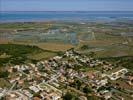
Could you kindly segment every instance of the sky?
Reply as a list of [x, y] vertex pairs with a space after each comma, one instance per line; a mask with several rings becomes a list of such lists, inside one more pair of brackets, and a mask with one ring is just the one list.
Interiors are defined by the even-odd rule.
[[0, 11], [133, 11], [133, 0], [0, 0]]

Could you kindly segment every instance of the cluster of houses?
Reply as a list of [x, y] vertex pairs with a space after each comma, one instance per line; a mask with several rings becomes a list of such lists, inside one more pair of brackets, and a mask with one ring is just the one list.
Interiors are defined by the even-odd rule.
[[[39, 63], [33, 64], [29, 63], [27, 64], [10, 66], [8, 70], [9, 73], [10, 71], [10, 74], [8, 78], [10, 83], [12, 84], [11, 88], [7, 89], [8, 88], [0, 89], [0, 98], [4, 98], [7, 100], [63, 100], [63, 96], [66, 92], [74, 90], [75, 94], [79, 95], [79, 90], [80, 92], [80, 96], [85, 98], [80, 98], [81, 100], [85, 100], [87, 99], [84, 94], [86, 94], [80, 89], [84, 86], [88, 86], [93, 91], [92, 94], [94, 94], [99, 97], [101, 97], [107, 100], [111, 98], [112, 96], [112, 92], [107, 89], [106, 90], [107, 85], [109, 82], [109, 80], [114, 81], [121, 78], [125, 78], [125, 74], [129, 73], [127, 72], [129, 71], [125, 68], [121, 67], [115, 67], [111, 64], [107, 62], [102, 61], [93, 59], [93, 58], [82, 55], [78, 53], [73, 50], [67, 50], [64, 55], [60, 56], [56, 56], [48, 60], [42, 61], [37, 62]], [[82, 86], [78, 89], [74, 87], [70, 88], [67, 88], [72, 86], [71, 85], [73, 83], [78, 80], [82, 83]], [[132, 85], [132, 81], [128, 80], [133, 78], [128, 78], [127, 82]], [[89, 70], [89, 68], [92, 69], [94, 68], [95, 70]], [[86, 69], [85, 72], [81, 70]], [[96, 68], [100, 69], [96, 71]], [[105, 87], [102, 90], [101, 87]]]

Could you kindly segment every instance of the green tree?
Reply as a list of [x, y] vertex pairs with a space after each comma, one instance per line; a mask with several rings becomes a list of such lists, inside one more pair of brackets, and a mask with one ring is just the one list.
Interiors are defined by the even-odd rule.
[[95, 52], [90, 52], [89, 56], [92, 57], [94, 57], [96, 55]]
[[85, 86], [83, 89], [83, 92], [87, 94], [92, 92], [92, 91], [89, 87]]
[[76, 87], [79, 91], [82, 84], [81, 81], [77, 80], [76, 83]]
[[80, 49], [85, 50], [89, 48], [88, 45], [84, 45], [80, 47], [82, 48]]
[[63, 96], [63, 100], [79, 100], [79, 98], [73, 94], [69, 92], [68, 92]]
[[7, 71], [2, 71], [4, 72], [0, 72], [0, 78], [7, 78], [9, 74], [9, 72]]

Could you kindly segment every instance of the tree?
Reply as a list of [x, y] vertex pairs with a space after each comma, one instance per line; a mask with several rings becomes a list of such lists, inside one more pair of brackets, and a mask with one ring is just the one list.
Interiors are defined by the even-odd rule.
[[97, 91], [99, 92], [106, 89], [106, 87], [104, 86], [100, 86], [102, 87], [99, 87]]
[[80, 48], [83, 50], [84, 50], [88, 49], [88, 45], [84, 45]]
[[96, 55], [95, 52], [90, 52], [89, 56], [92, 57], [94, 57]]
[[67, 92], [63, 97], [64, 100], [71, 100], [73, 98], [71, 93]]
[[79, 90], [82, 84], [81, 81], [77, 80], [76, 82], [76, 86], [78, 90]]
[[63, 100], [79, 100], [79, 98], [73, 94], [69, 92], [68, 92], [63, 96]]
[[83, 89], [83, 92], [87, 94], [92, 92], [92, 91], [89, 87], [85, 86]]
[[9, 72], [7, 71], [2, 71], [4, 72], [0, 72], [0, 78], [7, 78], [9, 74]]

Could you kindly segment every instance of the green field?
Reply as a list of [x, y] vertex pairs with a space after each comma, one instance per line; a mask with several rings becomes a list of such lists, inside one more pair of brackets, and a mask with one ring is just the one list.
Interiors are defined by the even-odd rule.
[[1, 66], [8, 63], [15, 64], [22, 64], [22, 63], [34, 61], [34, 60], [37, 61], [41, 59], [44, 59], [57, 55], [57, 52], [54, 52], [46, 50], [40, 49], [39, 47], [35, 46], [15, 44], [0, 44], [0, 56], [1, 54], [0, 60], [0, 64]]

